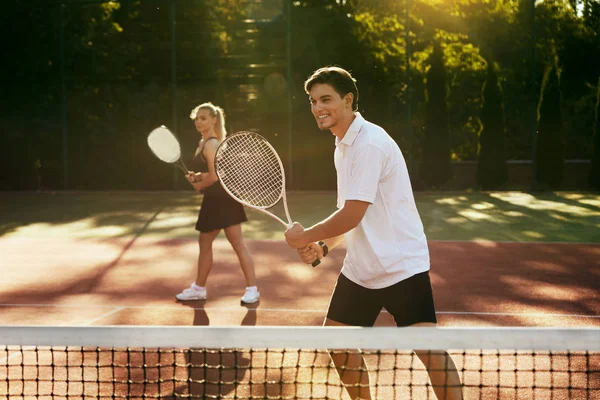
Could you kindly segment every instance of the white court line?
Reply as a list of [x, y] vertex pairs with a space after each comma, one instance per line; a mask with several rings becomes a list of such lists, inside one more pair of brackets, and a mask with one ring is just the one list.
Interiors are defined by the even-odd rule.
[[[117, 307], [112, 310], [97, 317], [87, 321], [81, 324], [77, 326], [88, 326], [102, 319], [111, 315], [120, 312], [127, 307]], [[21, 354], [18, 352], [16, 352], [11, 355], [0, 358], [0, 363], [5, 364], [12, 359]], [[70, 323], [63, 323], [58, 326], [73, 326], [78, 324]], [[54, 305], [48, 305], [48, 307], [52, 307]], [[16, 305], [20, 307], [25, 305]], [[0, 304], [0, 306], [6, 306], [1, 304]]]
[[[110, 315], [126, 309], [168, 310], [189, 310], [190, 308], [177, 307], [131, 306], [105, 305], [92, 305], [86, 306], [62, 304], [0, 304], [0, 307], [44, 307], [67, 308], [109, 308], [113, 310], [94, 319], [89, 321], [88, 325]], [[499, 312], [479, 312], [457, 311], [437, 311], [436, 314], [441, 315], [469, 315], [492, 316], [538, 317], [586, 318], [593, 319], [600, 319], [600, 315], [572, 314], [568, 314], [554, 313], [550, 314], [542, 313], [537, 313]], [[315, 310], [311, 309], [266, 308], [258, 307], [243, 307], [195, 307], [190, 309], [196, 310], [215, 311], [236, 311], [245, 310], [267, 312], [299, 313], [317, 313], [326, 314], [326, 309]]]
[[91, 325], [96, 322], [109, 316], [119, 312], [127, 308], [122, 306], [116, 308], [112, 310], [88, 321], [83, 324], [82, 325], [86, 326]]
[[436, 314], [457, 315], [472, 315], [495, 316], [515, 316], [538, 317], [564, 317], [583, 318], [600, 319], [600, 315], [571, 314], [559, 314], [555, 313], [551, 314], [539, 313], [520, 313], [498, 312], [473, 312], [451, 311], [437, 311]]
[[535, 241], [531, 240], [519, 241], [511, 241], [495, 240], [483, 238], [476, 238], [472, 239], [456, 240], [432, 239], [428, 239], [427, 242], [452, 243], [473, 243], [484, 242], [506, 244], [531, 244], [552, 245], [556, 244], [561, 245], [583, 245], [600, 246], [599, 242], [580, 242], [558, 241]]

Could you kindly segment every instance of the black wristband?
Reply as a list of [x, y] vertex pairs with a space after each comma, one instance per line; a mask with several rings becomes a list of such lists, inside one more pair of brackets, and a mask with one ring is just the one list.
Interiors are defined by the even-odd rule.
[[328, 246], [322, 241], [318, 241], [318, 243], [321, 247], [323, 250], [323, 257], [327, 256], [329, 249], [328, 251]]

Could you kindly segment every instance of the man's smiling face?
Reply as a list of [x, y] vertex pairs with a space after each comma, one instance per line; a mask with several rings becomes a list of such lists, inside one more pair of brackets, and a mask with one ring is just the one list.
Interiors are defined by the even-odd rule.
[[337, 93], [331, 85], [323, 83], [319, 83], [312, 86], [309, 93], [309, 98], [311, 105], [311, 110], [316, 120], [318, 127], [322, 130], [332, 129], [332, 131], [341, 124], [346, 129], [346, 123], [349, 119], [351, 121], [354, 115], [352, 108], [352, 94], [349, 93], [342, 97]]

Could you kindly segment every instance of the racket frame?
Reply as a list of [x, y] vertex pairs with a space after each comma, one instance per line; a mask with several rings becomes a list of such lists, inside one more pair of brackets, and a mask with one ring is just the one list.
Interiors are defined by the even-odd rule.
[[[219, 178], [219, 182], [225, 191], [234, 199], [238, 202], [248, 207], [264, 213], [273, 218], [288, 229], [292, 227], [293, 223], [288, 209], [286, 191], [286, 181], [284, 168], [280, 157], [275, 149], [264, 137], [257, 133], [249, 131], [241, 131], [230, 135], [222, 141], [216, 151], [214, 160], [216, 173]], [[218, 154], [223, 145], [231, 138], [235, 137], [235, 135], [245, 135], [258, 137], [272, 152], [275, 156], [282, 176], [282, 183], [281, 190], [276, 201], [272, 205], [266, 206], [256, 206], [238, 198], [222, 181], [218, 164]], [[288, 221], [287, 223], [277, 215], [267, 210], [273, 207], [282, 200], [286, 217]]]
[[[160, 160], [166, 163], [174, 165], [184, 172], [186, 175], [190, 172], [187, 168], [181, 156], [181, 146], [179, 141], [175, 134], [168, 128], [164, 124], [151, 131], [148, 135], [147, 140], [148, 146], [151, 150], [154, 155]], [[169, 162], [164, 160], [158, 155], [150, 144], [149, 140], [151, 135], [159, 130], [168, 132], [175, 140], [179, 146], [179, 158], [173, 162]]]
[[[219, 145], [216, 151], [214, 159], [214, 164], [215, 171], [219, 179], [219, 183], [226, 192], [235, 200], [245, 206], [263, 213], [273, 218], [287, 229], [289, 229], [294, 225], [290, 215], [287, 203], [285, 171], [280, 156], [273, 146], [261, 135], [255, 132], [249, 131], [239, 131], [225, 138]], [[218, 155], [221, 148], [229, 139], [235, 137], [235, 135], [245, 135], [254, 136], [258, 138], [270, 149], [275, 156], [282, 176], [282, 184], [280, 193], [277, 200], [269, 206], [257, 206], [240, 199], [229, 190], [222, 182], [219, 171], [218, 162], [219, 158]], [[287, 223], [278, 216], [267, 210], [273, 207], [280, 201], [283, 202], [284, 211], [288, 221]], [[315, 267], [320, 264], [320, 260], [317, 258], [311, 265]]]

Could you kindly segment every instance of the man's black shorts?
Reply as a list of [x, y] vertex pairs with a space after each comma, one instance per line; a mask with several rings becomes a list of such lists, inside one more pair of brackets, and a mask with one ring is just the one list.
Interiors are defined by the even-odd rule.
[[417, 323], [426, 322], [437, 323], [431, 285], [428, 271], [418, 274], [391, 286], [380, 289], [371, 289], [365, 288], [351, 281], [342, 274], [339, 275], [337, 283], [331, 298], [327, 315], [328, 319], [348, 325], [369, 327], [373, 326], [383, 307], [394, 317], [398, 327], [413, 325]]

